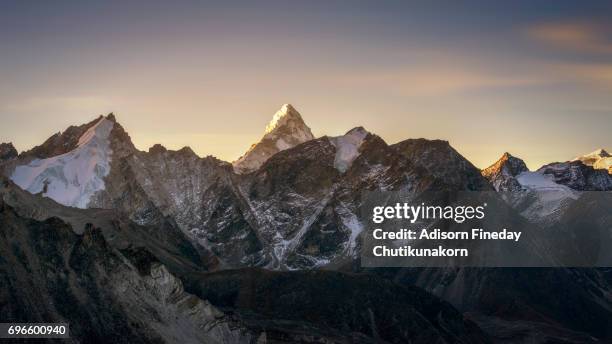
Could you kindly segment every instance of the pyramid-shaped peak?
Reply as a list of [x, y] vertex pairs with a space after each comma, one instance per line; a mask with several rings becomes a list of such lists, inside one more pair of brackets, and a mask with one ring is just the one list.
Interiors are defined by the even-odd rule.
[[523, 172], [529, 171], [525, 163], [522, 159], [515, 157], [511, 154], [509, 152], [505, 152], [496, 162], [487, 168], [482, 171], [483, 176], [488, 177], [500, 173], [515, 176]]
[[274, 115], [272, 119], [266, 127], [265, 133], [269, 133], [280, 127], [285, 126], [291, 124], [291, 122], [296, 122], [292, 124], [295, 124], [305, 126], [305, 124], [299, 112], [290, 104], [284, 104]]
[[310, 129], [304, 122], [298, 111], [291, 104], [284, 104], [274, 115], [272, 119], [266, 128], [265, 133], [260, 141], [252, 145], [248, 151], [241, 157], [237, 160], [233, 162], [234, 170], [238, 173], [247, 173], [257, 169], [269, 158], [280, 151], [288, 149], [305, 142], [314, 139], [314, 137]]

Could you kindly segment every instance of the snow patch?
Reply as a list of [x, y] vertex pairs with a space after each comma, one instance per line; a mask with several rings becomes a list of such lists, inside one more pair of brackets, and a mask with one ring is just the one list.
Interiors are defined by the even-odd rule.
[[281, 151], [291, 148], [292, 148], [292, 146], [286, 142], [281, 138], [279, 138], [276, 142], [276, 147]]
[[283, 104], [281, 108], [275, 113], [272, 119], [268, 124], [265, 130], [265, 134], [270, 133], [277, 128], [282, 126], [286, 124], [292, 112], [295, 111], [290, 104]]
[[342, 173], [346, 172], [353, 162], [360, 154], [359, 149], [365, 138], [367, 137], [368, 133], [364, 128], [354, 128], [345, 135], [331, 138], [331, 142], [336, 148], [336, 153], [334, 163], [334, 167]]
[[363, 232], [364, 226], [359, 220], [356, 215], [349, 211], [345, 218], [344, 216], [342, 220], [344, 226], [350, 230], [350, 235], [348, 243], [348, 253], [350, 257], [355, 257], [358, 252], [356, 250], [358, 242], [357, 242], [359, 235]]
[[538, 199], [536, 203], [526, 210], [524, 214], [529, 218], [545, 217], [554, 214], [564, 207], [567, 203], [579, 198], [579, 194], [575, 191], [565, 185], [557, 184], [550, 175], [545, 175], [538, 172], [523, 172], [516, 177], [517, 181], [525, 188], [533, 192]]
[[608, 169], [612, 168], [612, 157], [605, 157], [607, 158], [602, 158], [598, 160], [593, 164], [593, 168], [598, 169], [603, 169], [610, 170]]
[[582, 161], [583, 163], [596, 169], [602, 169], [609, 170], [612, 166], [612, 156], [606, 150], [602, 149], [598, 149], [588, 154], [575, 158], [574, 161]]
[[114, 122], [102, 117], [97, 123], [86, 131], [79, 139], [77, 148], [67, 153], [46, 159], [35, 159], [28, 164], [16, 167], [10, 179], [23, 189], [34, 194], [42, 192], [43, 196], [48, 197], [63, 205], [80, 208], [86, 208], [93, 194], [105, 189], [104, 179], [110, 171], [111, 152], [109, 138]]

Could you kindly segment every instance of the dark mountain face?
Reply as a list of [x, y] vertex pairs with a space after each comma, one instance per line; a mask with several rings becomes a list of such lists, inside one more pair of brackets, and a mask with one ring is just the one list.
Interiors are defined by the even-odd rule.
[[490, 185], [477, 168], [450, 146], [447, 141], [437, 140], [415, 139], [409, 139], [396, 144], [392, 146], [401, 156], [417, 165], [424, 168], [448, 188], [463, 190], [481, 191], [492, 190]]
[[543, 166], [538, 171], [547, 176], [551, 176], [552, 180], [558, 184], [565, 185], [575, 190], [582, 191], [612, 191], [612, 176], [605, 170], [599, 169], [595, 169], [591, 166], [586, 165], [580, 161], [573, 161], [562, 163], [554, 163]]
[[[79, 140], [87, 130], [94, 126], [103, 116], [99, 116], [98, 118], [88, 123], [78, 126], [70, 126], [63, 132], [59, 132], [51, 136], [42, 144], [22, 153], [22, 158], [33, 158], [42, 159], [64, 154], [76, 148], [79, 142]], [[108, 118], [114, 118], [114, 114], [110, 114]]]
[[[487, 336], [448, 304], [417, 288], [403, 287], [378, 278], [331, 272], [296, 272], [276, 274], [264, 270], [232, 271], [204, 273], [207, 263], [188, 242], [182, 241], [180, 232], [172, 232], [172, 227], [160, 228], [143, 227], [126, 221], [113, 211], [66, 208], [50, 200], [28, 194], [6, 181], [2, 181], [0, 204], [0, 277], [5, 287], [0, 294], [0, 313], [3, 322], [70, 322], [71, 338], [83, 342], [145, 343], [153, 342], [180, 343], [253, 343], [263, 340], [276, 343], [316, 342], [321, 343], [399, 343], [409, 341], [416, 343], [488, 343]], [[336, 307], [348, 310], [338, 313]], [[397, 304], [397, 296], [404, 300]]]
[[504, 153], [504, 155], [495, 163], [482, 171], [482, 175], [490, 182], [497, 191], [502, 192], [511, 192], [521, 190], [521, 184], [515, 179], [519, 174], [529, 171], [525, 163], [520, 159], [513, 156], [508, 153]]
[[[107, 213], [96, 213], [92, 222], [87, 222], [79, 235], [74, 225], [54, 216], [41, 221], [21, 215], [37, 205], [38, 197], [32, 196], [33, 203], [24, 203], [12, 186], [5, 182], [0, 200], [0, 278], [4, 285], [0, 298], [0, 314], [3, 322], [65, 322], [70, 324], [71, 338], [83, 342], [145, 343], [154, 342], [204, 342], [208, 343], [249, 342], [256, 334], [240, 333], [239, 326], [212, 305], [184, 291], [181, 283], [152, 252], [180, 271], [183, 266], [197, 269], [185, 247], [172, 247], [176, 241], [166, 237], [163, 242], [152, 238], [143, 243], [139, 232], [145, 229], [125, 223]], [[76, 223], [91, 216], [89, 211], [65, 208], [56, 204], [55, 209], [44, 208]], [[156, 228], [159, 237], [165, 229]]]
[[[277, 340], [283, 337], [282, 328], [291, 328], [305, 337], [316, 338], [336, 335], [339, 342], [430, 343], [485, 343], [489, 340], [470, 322], [448, 304], [415, 287], [402, 286], [370, 274], [344, 274], [328, 271], [280, 272], [253, 269], [225, 271], [201, 276], [192, 288], [196, 294], [222, 309], [237, 315], [251, 325], [266, 329], [267, 340]], [[261, 320], [262, 316], [269, 319], [282, 318], [284, 322]], [[351, 335], [345, 336], [348, 329]]]
[[15, 148], [12, 144], [13, 143], [0, 143], [0, 162], [5, 161], [16, 158], [18, 154]]

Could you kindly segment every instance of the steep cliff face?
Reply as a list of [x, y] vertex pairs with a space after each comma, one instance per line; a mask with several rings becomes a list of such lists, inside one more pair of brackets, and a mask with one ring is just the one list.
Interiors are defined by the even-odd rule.
[[529, 171], [525, 163], [520, 159], [513, 156], [506, 152], [502, 156], [497, 162], [482, 171], [482, 175], [489, 180], [489, 181], [498, 192], [507, 192], [518, 191], [522, 188], [521, 185], [516, 178], [519, 174]]
[[605, 169], [597, 169], [591, 166], [586, 165], [579, 161], [561, 163], [554, 163], [546, 165], [540, 168], [538, 172], [551, 178], [555, 183], [567, 186], [578, 191], [612, 191], [612, 176]]

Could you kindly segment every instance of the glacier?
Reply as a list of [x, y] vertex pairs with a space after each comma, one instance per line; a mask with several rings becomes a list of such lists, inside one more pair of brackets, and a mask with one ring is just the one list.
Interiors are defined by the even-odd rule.
[[109, 139], [114, 123], [106, 118], [101, 118], [98, 122], [86, 131], [79, 139], [77, 147], [71, 151], [61, 155], [43, 159], [34, 159], [25, 165], [17, 166], [9, 178], [23, 189], [34, 194], [40, 193], [44, 196], [50, 198], [63, 205], [79, 208], [86, 208], [92, 196], [97, 192], [105, 189], [104, 179], [110, 171], [110, 164], [112, 152]]

